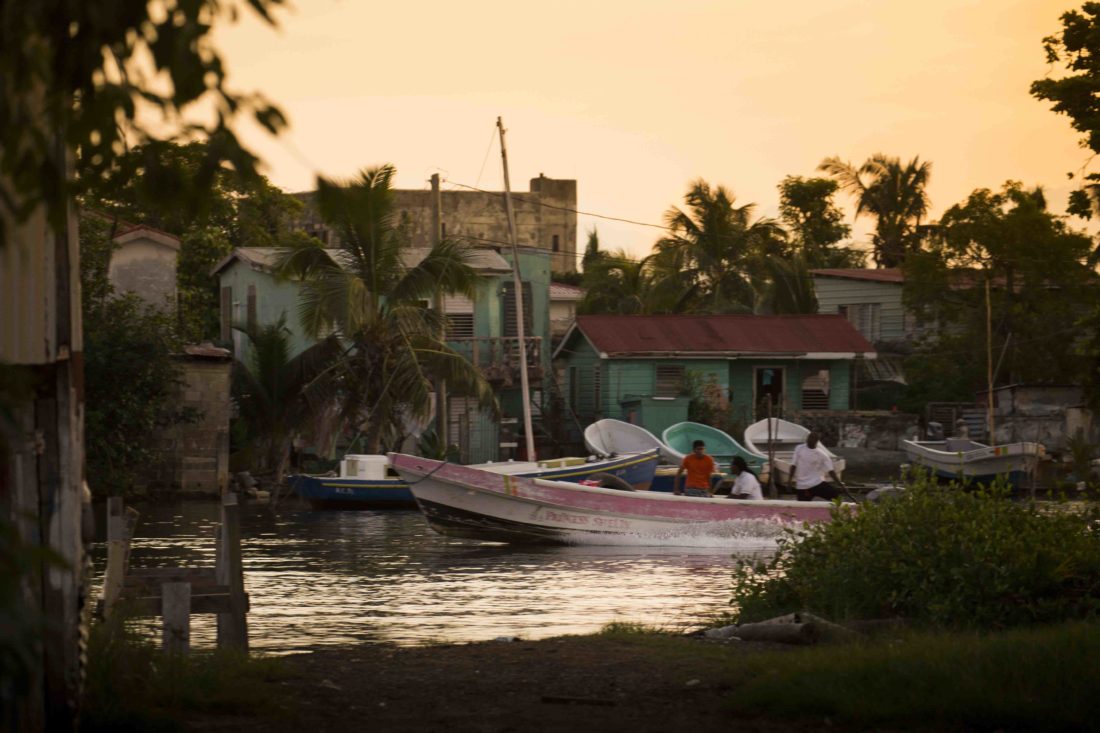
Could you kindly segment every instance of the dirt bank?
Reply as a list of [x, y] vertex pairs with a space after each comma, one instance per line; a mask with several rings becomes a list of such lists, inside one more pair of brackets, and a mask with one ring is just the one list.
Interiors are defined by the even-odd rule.
[[725, 710], [725, 701], [737, 691], [729, 679], [730, 658], [759, 653], [783, 653], [784, 648], [765, 644], [716, 644], [697, 639], [632, 635], [603, 636], [413, 648], [366, 646], [286, 657], [284, 678], [273, 682], [272, 708], [252, 716], [206, 715], [187, 720], [187, 728], [198, 731], [293, 731], [297, 733], [322, 733], [326, 731], [435, 731], [460, 732], [625, 731], [755, 731], [766, 733], [783, 731], [844, 730], [825, 721], [792, 722], [736, 718]]

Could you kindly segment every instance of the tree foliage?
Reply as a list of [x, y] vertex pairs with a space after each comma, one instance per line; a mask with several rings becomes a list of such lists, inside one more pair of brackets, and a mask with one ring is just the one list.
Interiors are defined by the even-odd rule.
[[836, 620], [900, 617], [920, 626], [982, 630], [1076, 619], [1096, 619], [1100, 614], [1100, 597], [1094, 592], [1100, 581], [1100, 535], [1095, 508], [1082, 511], [1056, 511], [1008, 501], [1002, 484], [986, 490], [966, 491], [956, 484], [942, 489], [924, 476], [910, 477], [905, 494], [881, 503], [835, 508], [831, 522], [807, 526], [784, 538], [774, 559], [761, 565], [742, 564], [735, 576], [734, 595], [741, 621], [758, 620], [793, 611], [811, 611]]
[[[1066, 72], [1062, 78], [1046, 78], [1033, 82], [1030, 89], [1032, 96], [1050, 102], [1054, 112], [1068, 116], [1074, 129], [1082, 134], [1081, 145], [1095, 154], [1100, 153], [1100, 2], [1085, 2], [1080, 11], [1072, 10], [1061, 15], [1062, 30], [1060, 34], [1044, 38], [1043, 43], [1048, 63]], [[1071, 194], [1069, 213], [1085, 218], [1092, 217], [1100, 199], [1100, 175], [1094, 173], [1086, 175], [1083, 187]]]
[[255, 436], [259, 448], [256, 465], [258, 469], [273, 472], [275, 485], [280, 484], [286, 471], [292, 441], [296, 436], [310, 433], [316, 422], [333, 404], [324, 397], [332, 391], [324, 387], [324, 382], [333, 378], [332, 365], [342, 354], [343, 348], [336, 337], [331, 336], [318, 342], [294, 357], [290, 356], [290, 334], [283, 316], [276, 323], [260, 326], [252, 325], [240, 329], [250, 341], [249, 359], [245, 362], [235, 362], [233, 372], [233, 394], [239, 409], [239, 419], [245, 423], [247, 432]]
[[963, 202], [947, 209], [922, 252], [910, 254], [906, 261], [905, 304], [925, 322], [937, 324], [922, 350], [934, 357], [923, 362], [933, 383], [952, 384], [959, 370], [970, 373], [972, 391], [984, 388], [986, 359], [986, 282], [990, 284], [991, 317], [996, 382], [1078, 383], [1083, 363], [1073, 347], [1079, 332], [1076, 324], [1095, 287], [1096, 277], [1084, 263], [1091, 243], [1087, 237], [1068, 228], [1063, 220], [1048, 211], [1041, 189], [1026, 190], [1019, 183], [1009, 181], [998, 192], [977, 189]]
[[665, 265], [675, 258], [673, 253], [661, 257], [657, 252], [639, 260], [632, 258], [622, 249], [611, 253], [603, 253], [599, 259], [590, 261], [586, 269], [583, 284], [586, 289], [585, 297], [577, 307], [580, 314], [651, 314], [684, 312], [690, 308], [697, 289], [680, 268]]
[[[164, 129], [191, 139], [202, 137], [209, 141], [202, 164], [190, 186], [178, 192], [182, 201], [199, 201], [225, 163], [244, 177], [256, 174], [256, 158], [241, 145], [231, 128], [238, 117], [246, 114], [274, 134], [286, 126], [282, 113], [260, 95], [235, 91], [226, 84], [226, 70], [211, 35], [216, 19], [235, 16], [246, 6], [267, 22], [274, 23], [271, 13], [283, 0], [168, 0], [164, 3], [150, 3], [145, 0], [99, 0], [95, 2], [71, 2], [64, 0], [13, 1], [0, 5], [0, 177], [9, 183], [0, 190], [0, 210], [20, 222], [43, 203], [55, 228], [62, 228], [67, 207], [78, 189], [70, 175], [68, 151], [75, 151], [82, 181], [109, 171], [131, 142], [143, 144], [162, 138]], [[190, 110], [207, 103], [214, 114], [190, 115]]]
[[809, 268], [857, 268], [863, 266], [864, 254], [855, 249], [836, 246], [851, 235], [851, 227], [844, 223], [844, 214], [836, 205], [833, 198], [840, 185], [834, 180], [823, 178], [805, 178], [798, 176], [786, 176], [779, 185], [781, 219], [786, 225], [793, 244]]
[[[86, 208], [124, 222], [146, 224], [181, 238], [177, 273], [181, 338], [190, 343], [215, 338], [219, 331], [218, 282], [211, 269], [236, 246], [267, 247], [284, 246], [305, 235], [292, 229], [301, 208], [300, 202], [257, 174], [243, 177], [223, 164], [208, 173], [209, 143], [199, 141], [185, 144], [157, 141], [136, 148], [118, 157], [110, 168], [82, 178], [81, 204]], [[201, 196], [190, 193], [201, 186], [204, 192]]]
[[301, 280], [300, 319], [308, 334], [317, 338], [336, 333], [347, 345], [343, 356], [333, 368], [341, 416], [348, 425], [363, 427], [368, 452], [378, 452], [382, 443], [403, 435], [402, 424], [407, 417], [426, 419], [430, 413], [433, 378], [445, 378], [451, 393], [475, 395], [481, 405], [496, 408], [493, 392], [478, 370], [444, 342], [444, 316], [423, 306], [438, 292], [471, 293], [477, 276], [470, 266], [471, 251], [466, 243], [445, 238], [414, 265], [407, 264], [410, 238], [395, 209], [391, 182], [396, 170], [389, 165], [365, 170], [348, 183], [319, 179], [316, 203], [320, 215], [337, 233], [340, 244], [337, 249], [325, 249], [318, 240], [304, 240], [282, 250], [281, 273]]
[[711, 313], [737, 313], [752, 312], [755, 300], [754, 279], [764, 278], [764, 263], [769, 257], [784, 256], [789, 253], [786, 233], [778, 222], [769, 218], [754, 218], [755, 204], [736, 206], [734, 196], [723, 186], [712, 187], [701, 179], [691, 184], [685, 196], [685, 209], [673, 207], [664, 214], [669, 234], [654, 245], [658, 256], [675, 257], [683, 271], [692, 273], [699, 295], [700, 307]]
[[915, 157], [907, 164], [902, 164], [899, 158], [891, 157], [879, 153], [870, 157], [858, 168], [835, 157], [826, 158], [818, 168], [834, 178], [843, 190], [855, 197], [857, 203], [856, 216], [869, 215], [875, 219], [876, 227], [873, 237], [873, 258], [878, 266], [883, 268], [900, 266], [908, 252], [918, 249], [920, 244], [919, 224], [928, 212], [929, 200], [926, 191], [931, 172], [931, 163]]

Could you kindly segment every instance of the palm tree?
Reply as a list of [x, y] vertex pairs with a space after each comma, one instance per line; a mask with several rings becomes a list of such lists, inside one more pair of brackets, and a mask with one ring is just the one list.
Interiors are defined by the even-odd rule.
[[392, 190], [393, 166], [385, 166], [363, 170], [357, 178], [341, 183], [319, 178], [316, 199], [317, 211], [339, 237], [339, 247], [329, 250], [315, 239], [283, 249], [279, 271], [301, 280], [300, 317], [306, 332], [315, 338], [335, 334], [346, 348], [334, 367], [330, 382], [339, 385], [340, 415], [347, 425], [362, 426], [367, 451], [373, 453], [405, 432], [402, 427], [406, 419], [428, 420], [434, 379], [445, 379], [451, 393], [475, 396], [482, 407], [497, 408], [493, 392], [477, 368], [445, 344], [443, 315], [424, 306], [439, 292], [472, 294], [477, 275], [470, 266], [471, 249], [463, 242], [445, 238], [414, 263], [420, 253], [411, 251], [406, 227], [399, 221]]
[[239, 408], [240, 416], [249, 431], [257, 437], [259, 448], [258, 465], [274, 473], [276, 486], [280, 485], [286, 470], [292, 440], [298, 434], [307, 432], [307, 426], [328, 406], [320, 391], [309, 388], [327, 373], [332, 362], [342, 351], [340, 344], [333, 338], [324, 339], [294, 357], [290, 356], [290, 335], [283, 316], [274, 324], [237, 328], [250, 340], [251, 348], [247, 361], [235, 361], [233, 371], [233, 394]]
[[770, 258], [765, 265], [768, 272], [767, 284], [761, 291], [757, 311], [774, 314], [812, 314], [818, 312], [818, 304], [811, 274], [804, 258], [799, 255], [789, 258]]
[[686, 211], [672, 206], [666, 213], [665, 218], [670, 234], [658, 241], [655, 247], [660, 253], [677, 253], [682, 259], [682, 264], [695, 273], [705, 307], [710, 312], [751, 312], [754, 299], [753, 280], [763, 275], [763, 264], [769, 256], [783, 255], [786, 251], [786, 233], [778, 222], [769, 218], [753, 219], [755, 205], [734, 206], [734, 195], [720, 185], [714, 188], [701, 179], [692, 183], [685, 197]]
[[930, 203], [926, 191], [931, 172], [931, 163], [915, 157], [904, 166], [898, 158], [877, 153], [869, 158], [858, 168], [834, 156], [826, 159], [820, 164], [819, 169], [831, 175], [843, 189], [855, 197], [857, 202], [856, 217], [866, 213], [876, 219], [876, 230], [873, 236], [874, 258], [879, 267], [896, 267], [902, 264], [906, 252], [919, 246], [920, 238], [918, 232], [921, 219], [927, 215]]
[[648, 314], [681, 312], [686, 309], [696, 289], [683, 275], [682, 270], [665, 267], [670, 258], [666, 256], [663, 261], [656, 253], [636, 261], [621, 249], [612, 253], [603, 253], [599, 259], [591, 261], [587, 266], [583, 282], [587, 294], [578, 306], [578, 312], [585, 314]]

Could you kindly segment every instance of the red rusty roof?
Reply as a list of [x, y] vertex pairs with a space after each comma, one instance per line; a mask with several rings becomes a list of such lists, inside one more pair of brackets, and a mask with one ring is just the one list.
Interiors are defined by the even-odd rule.
[[842, 315], [805, 315], [590, 315], [577, 317], [576, 326], [602, 354], [618, 356], [669, 355], [698, 356], [709, 354], [725, 356], [745, 354], [787, 355], [832, 354], [836, 356], [860, 354], [873, 358], [874, 348]]

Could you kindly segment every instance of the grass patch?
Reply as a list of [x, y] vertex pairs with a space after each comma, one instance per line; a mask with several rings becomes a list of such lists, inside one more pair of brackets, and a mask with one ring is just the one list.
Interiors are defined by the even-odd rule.
[[984, 637], [973, 633], [915, 634], [892, 643], [817, 648], [782, 654], [754, 655], [737, 661], [735, 691], [728, 704], [739, 715], [775, 715], [789, 717], [827, 717], [837, 722], [866, 726], [882, 725], [945, 729], [1057, 731], [1100, 729], [1100, 628], [1094, 624], [1076, 623], [1052, 627], [1012, 631]]
[[160, 648], [136, 636], [125, 621], [119, 618], [94, 626], [89, 642], [87, 684], [80, 728], [85, 731], [134, 731], [169, 732], [181, 730], [179, 719], [183, 713], [253, 713], [277, 709], [278, 701], [270, 683], [290, 676], [280, 660], [227, 651], [193, 653], [186, 657], [167, 656]]
[[597, 634], [603, 636], [646, 635], [658, 634], [665, 633], [667, 630], [654, 625], [644, 624], [639, 622], [617, 621], [606, 623]]

